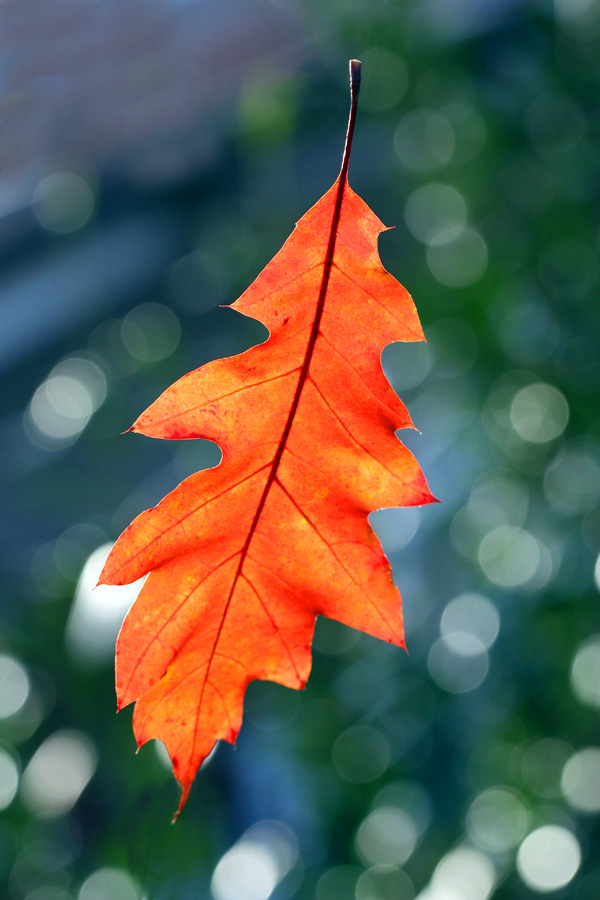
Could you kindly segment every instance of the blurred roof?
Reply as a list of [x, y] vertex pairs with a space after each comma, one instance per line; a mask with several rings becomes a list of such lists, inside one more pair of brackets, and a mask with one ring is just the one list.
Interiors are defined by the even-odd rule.
[[40, 177], [62, 168], [93, 174], [95, 170], [153, 185], [165, 185], [214, 160], [234, 96], [245, 72], [260, 60], [290, 68], [298, 56], [298, 24], [291, 12], [268, 4], [248, 4], [240, 0], [206, 0], [186, 3], [169, 0], [133, 0], [124, 5], [116, 0], [86, 4], [65, 0], [48, 4], [13, 1], [3, 4], [0, 54], [5, 62], [0, 94], [6, 124], [0, 135], [0, 158], [2, 162], [0, 216], [28, 205]]

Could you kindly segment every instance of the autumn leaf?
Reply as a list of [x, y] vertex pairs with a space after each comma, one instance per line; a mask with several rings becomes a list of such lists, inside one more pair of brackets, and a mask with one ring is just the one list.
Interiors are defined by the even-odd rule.
[[158, 737], [167, 746], [184, 805], [197, 769], [219, 739], [234, 742], [241, 726], [245, 688], [252, 679], [272, 680], [292, 688], [303, 688], [311, 669], [311, 643], [317, 614], [326, 616], [404, 647], [400, 596], [384, 553], [368, 522], [368, 513], [381, 507], [418, 505], [434, 501], [416, 460], [395, 436], [395, 430], [413, 426], [407, 411], [386, 380], [379, 363], [383, 347], [390, 342], [424, 339], [410, 294], [381, 266], [376, 241], [385, 227], [348, 184], [347, 175], [360, 80], [360, 62], [351, 61], [351, 110], [342, 168], [334, 185], [302, 218], [283, 247], [232, 308], [265, 324], [271, 333], [267, 341], [235, 357], [214, 361], [182, 377], [140, 416], [130, 430], [157, 438], [180, 439], [201, 438], [216, 441], [223, 451], [220, 465], [190, 476], [155, 507], [140, 514], [117, 540], [99, 580], [103, 584], [126, 584], [150, 573], [119, 634], [116, 656], [118, 708], [137, 700], [132, 725], [139, 745]]

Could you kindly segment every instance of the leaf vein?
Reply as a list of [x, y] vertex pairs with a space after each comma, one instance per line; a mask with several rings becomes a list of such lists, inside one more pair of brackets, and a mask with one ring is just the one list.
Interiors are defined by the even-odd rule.
[[297, 676], [299, 681], [301, 680], [296, 664], [290, 649], [274, 619], [258, 592], [250, 580], [246, 575], [242, 575], [242, 577], [252, 590], [270, 621], [286, 652]]
[[[138, 658], [127, 683], [126, 692], [134, 676], [153, 644], [158, 641], [160, 637], [169, 624], [174, 620], [181, 609], [209, 577], [225, 564], [238, 555], [239, 551], [236, 552], [222, 561], [205, 575], [199, 583], [195, 584], [192, 590], [188, 593], [160, 627], [152, 639], [146, 646]], [[189, 640], [189, 638], [177, 649], [181, 650]], [[204, 632], [206, 635], [212, 633], [216, 628]]]
[[296, 509], [306, 520], [320, 539], [330, 551], [336, 561], [347, 575], [351, 581], [373, 607], [386, 625], [395, 633], [395, 628], [383, 613], [380, 608], [348, 569], [338, 555], [333, 549], [332, 546], [320, 532], [312, 520], [298, 504], [287, 490], [284, 485], [280, 483], [280, 486]]

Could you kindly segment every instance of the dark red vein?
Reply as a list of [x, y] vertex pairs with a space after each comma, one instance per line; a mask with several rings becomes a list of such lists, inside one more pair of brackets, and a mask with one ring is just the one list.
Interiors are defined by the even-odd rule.
[[[177, 607], [173, 610], [165, 621], [161, 624], [156, 633], [146, 645], [141, 652], [134, 665], [126, 685], [121, 691], [121, 695], [126, 695], [133, 679], [140, 665], [141, 665], [150, 649], [156, 642], [160, 642], [163, 633], [171, 622], [175, 619], [182, 608], [199, 589], [204, 583], [209, 578], [215, 573], [224, 565], [233, 560], [239, 551], [236, 551], [205, 574], [201, 579], [182, 600]], [[204, 633], [208, 634], [212, 631], [218, 630], [218, 626]], [[173, 658], [176, 654], [177, 650], [173, 649]], [[118, 704], [118, 710], [122, 706]], [[169, 667], [167, 663], [165, 670]]]
[[[248, 481], [268, 467], [267, 463], [239, 481], [216, 494], [192, 509], [160, 531], [136, 552], [130, 555], [122, 565], [118, 567], [116, 571], [119, 572], [133, 560], [137, 558], [156, 542], [160, 540], [172, 530], [179, 525], [187, 521], [191, 516], [232, 490]], [[161, 561], [161, 566], [169, 560], [166, 559]], [[104, 583], [112, 584], [115, 582], [101, 582]]]
[[170, 416], [163, 416], [159, 419], [162, 425], [168, 422], [218, 403], [232, 396], [234, 396], [245, 391], [260, 387], [264, 385], [288, 376], [293, 374], [300, 368], [299, 366], [284, 373], [280, 373], [270, 378], [266, 378], [250, 384], [245, 384], [241, 387], [219, 396], [210, 399], [197, 406], [189, 407], [179, 411]]
[[[374, 390], [366, 381], [360, 372], [336, 346], [327, 337], [323, 332], [320, 332], [320, 337], [344, 362], [365, 388], [372, 396], [376, 402], [380, 404], [390, 413], [394, 416], [398, 416], [398, 411], [379, 396]], [[313, 376], [310, 377], [316, 387], [318, 384]], [[411, 427], [402, 425], [394, 428], [394, 432], [400, 427]], [[409, 419], [412, 426], [412, 421]], [[406, 414], [408, 417], [408, 410]]]
[[409, 483], [386, 465], [376, 456], [373, 451], [364, 446], [347, 426], [337, 411], [332, 407], [315, 381], [311, 377], [311, 382], [326, 408], [330, 411], [332, 415], [358, 447], [367, 455], [371, 458], [390, 474], [394, 479], [407, 486]]
[[281, 641], [293, 667], [299, 682], [302, 682], [294, 659], [290, 649], [280, 629], [278, 628], [274, 618], [271, 614], [258, 591], [248, 577], [245, 574], [241, 576], [251, 589], [270, 622], [273, 627], [275, 633]]
[[[316, 525], [298, 503], [290, 492], [281, 481], [278, 480], [278, 485], [286, 495], [291, 503], [301, 516], [306, 520], [318, 537], [325, 545], [335, 560], [350, 580], [376, 611], [382, 620], [391, 631], [395, 633], [396, 629], [383, 613], [377, 604], [363, 586], [353, 575], [345, 565], [343, 561], [333, 549], [333, 545], [324, 537]], [[340, 542], [340, 546], [345, 542]]]

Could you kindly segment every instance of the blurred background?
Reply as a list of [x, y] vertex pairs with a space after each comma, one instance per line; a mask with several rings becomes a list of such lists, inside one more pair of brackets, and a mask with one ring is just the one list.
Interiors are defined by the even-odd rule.
[[[543, 896], [595, 900], [600, 896], [600, 628], [598, 617], [600, 526], [598, 259], [600, 4], [597, 0], [256, 0], [106, 0], [102, 3], [6, 1], [1, 8], [0, 256], [2, 555], [0, 673], [0, 894], [12, 900], [512, 900]], [[160, 746], [151, 741], [136, 758], [130, 709], [115, 717], [112, 659], [117, 628], [139, 587], [91, 591], [109, 548], [124, 526], [195, 470], [218, 463], [219, 450], [210, 442], [163, 442], [121, 433], [173, 380], [210, 359], [240, 352], [265, 338], [265, 328], [219, 306], [233, 302], [285, 241], [295, 222], [333, 182], [339, 170], [348, 109], [348, 58], [363, 60], [363, 86], [350, 175], [351, 185], [393, 230], [380, 237], [381, 259], [415, 298], [429, 343], [388, 346], [383, 355], [384, 369], [423, 434], [403, 432], [442, 505], [372, 515], [404, 598], [408, 654], [330, 621], [317, 622], [313, 673], [303, 693], [262, 682], [250, 686], [238, 746], [220, 745], [202, 769], [179, 822], [169, 825], [179, 795]]]

